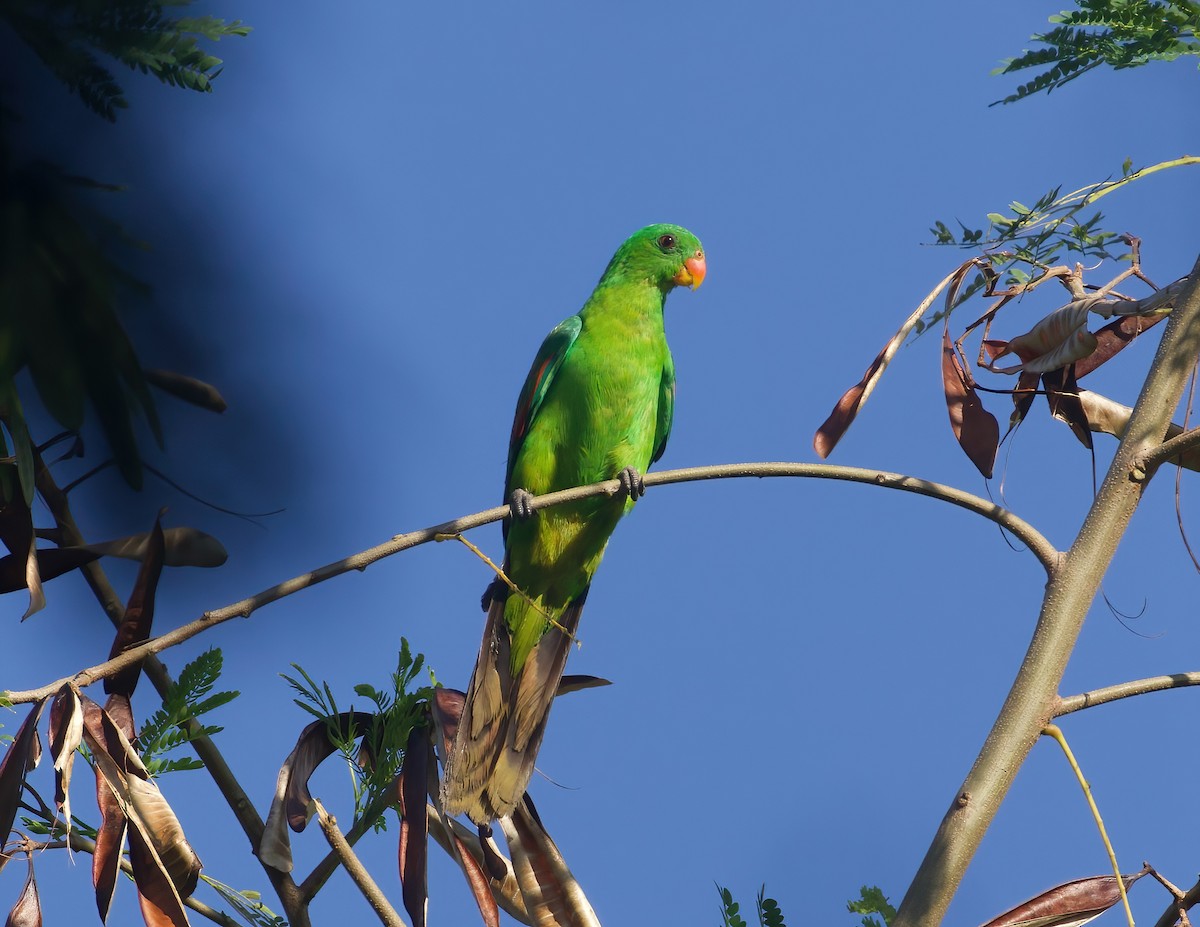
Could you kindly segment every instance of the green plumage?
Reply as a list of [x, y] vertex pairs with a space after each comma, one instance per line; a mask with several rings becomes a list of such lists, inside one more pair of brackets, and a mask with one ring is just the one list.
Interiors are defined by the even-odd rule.
[[[700, 243], [689, 231], [673, 225], [653, 225], [638, 232], [620, 247], [584, 308], [552, 330], [537, 354], [518, 403], [509, 451], [506, 498], [519, 489], [535, 495], [615, 478], [626, 469], [641, 473], [661, 455], [670, 432], [675, 392], [674, 368], [662, 324], [665, 295], [678, 284], [698, 285], [706, 270]], [[544, 510], [506, 524], [506, 574], [521, 592], [491, 601], [487, 627], [447, 771], [444, 799], [451, 813], [465, 812], [479, 823], [510, 813], [524, 793], [589, 584], [617, 522], [634, 504], [633, 497], [593, 498]]]

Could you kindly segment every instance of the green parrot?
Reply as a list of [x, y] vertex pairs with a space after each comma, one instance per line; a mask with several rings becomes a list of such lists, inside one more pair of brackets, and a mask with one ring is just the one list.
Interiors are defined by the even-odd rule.
[[[620, 246], [584, 307], [550, 331], [534, 360], [518, 401], [510, 440], [505, 489], [513, 514], [505, 523], [505, 572], [520, 593], [496, 580], [483, 596], [487, 617], [483, 640], [446, 765], [442, 799], [448, 814], [464, 813], [481, 827], [514, 811], [526, 790], [589, 587], [616, 524], [644, 491], [642, 473], [662, 455], [671, 429], [675, 394], [675, 370], [664, 332], [663, 309], [666, 295], [678, 285], [699, 287], [707, 270], [700, 240], [679, 225], [655, 224], [638, 231]], [[621, 479], [624, 495], [592, 498], [531, 513], [529, 497], [615, 478]]]

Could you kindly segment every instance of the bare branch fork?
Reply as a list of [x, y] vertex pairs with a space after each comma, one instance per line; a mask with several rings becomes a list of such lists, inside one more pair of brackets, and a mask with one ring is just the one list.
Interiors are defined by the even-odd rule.
[[[200, 618], [127, 650], [116, 657], [35, 689], [2, 693], [13, 704], [33, 702], [58, 690], [67, 681], [83, 688], [234, 618], [247, 617], [258, 609], [324, 581], [352, 571], [361, 571], [374, 563], [404, 550], [500, 520], [509, 514], [509, 506], [499, 506], [437, 525], [393, 537], [389, 541], [303, 574], [227, 606], [206, 612]], [[860, 468], [808, 463], [764, 462], [704, 466], [648, 473], [645, 477], [646, 487], [703, 480], [738, 478], [798, 478], [842, 480], [908, 492], [938, 499], [979, 514], [1009, 531], [1033, 553], [1050, 576], [1054, 573], [1062, 556], [1036, 529], [1010, 511], [990, 501], [955, 488], [896, 473]], [[531, 498], [530, 508], [537, 510], [595, 496], [613, 496], [622, 491], [620, 481], [615, 479]]]
[[1167, 322], [1166, 329], [1124, 435], [1079, 534], [1057, 570], [1052, 571], [1033, 638], [1006, 701], [971, 770], [955, 796], [905, 896], [892, 927], [932, 927], [940, 923], [970, 863], [1026, 756], [1060, 704], [1057, 690], [1088, 611], [1119, 542], [1154, 471], [1143, 466], [1163, 443], [1169, 424], [1200, 351], [1200, 259]]

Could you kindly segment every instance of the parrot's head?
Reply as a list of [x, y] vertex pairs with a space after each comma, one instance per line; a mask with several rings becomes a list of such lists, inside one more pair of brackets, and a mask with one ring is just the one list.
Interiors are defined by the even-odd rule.
[[701, 243], [695, 235], [680, 226], [669, 224], [654, 224], [641, 229], [623, 243], [610, 262], [603, 279], [641, 279], [657, 286], [665, 293], [679, 285], [696, 288], [703, 282], [706, 272], [705, 256]]

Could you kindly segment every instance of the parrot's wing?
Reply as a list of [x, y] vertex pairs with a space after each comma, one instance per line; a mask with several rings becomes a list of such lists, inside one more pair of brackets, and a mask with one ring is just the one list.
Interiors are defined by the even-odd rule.
[[510, 486], [513, 468], [526, 436], [558, 371], [582, 329], [582, 319], [576, 314], [564, 320], [549, 333], [540, 348], [524, 384], [518, 402], [511, 434], [505, 482], [506, 494], [519, 487]]
[[676, 388], [675, 374], [673, 360], [668, 352], [660, 384], [660, 390], [654, 446], [651, 463], [658, 461], [664, 452], [672, 427]]

